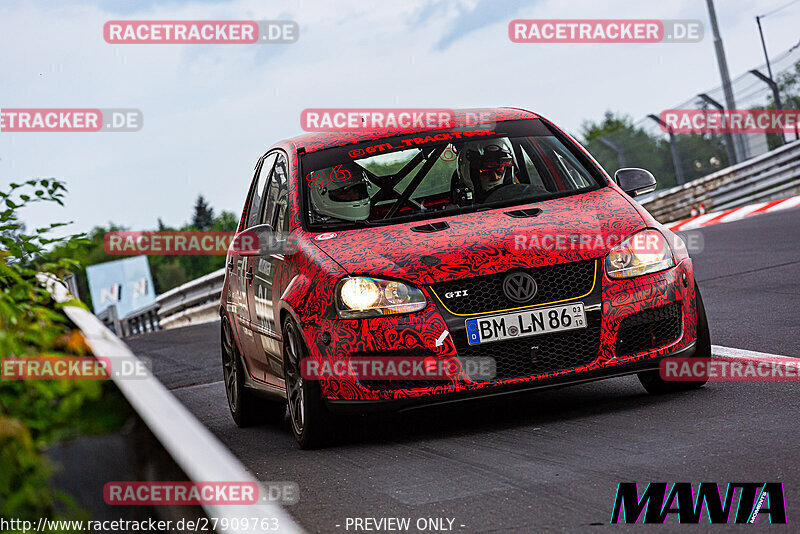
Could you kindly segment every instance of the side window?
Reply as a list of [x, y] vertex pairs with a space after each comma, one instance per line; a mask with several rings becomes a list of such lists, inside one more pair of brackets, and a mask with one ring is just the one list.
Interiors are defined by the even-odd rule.
[[288, 174], [286, 158], [283, 154], [279, 154], [277, 161], [274, 167], [267, 191], [263, 215], [260, 222], [270, 224], [277, 231], [281, 231], [281, 224], [277, 223], [276, 221], [281, 212], [281, 202], [285, 207], [286, 203], [288, 184]]
[[247, 213], [247, 219], [245, 227], [248, 228], [258, 225], [260, 222], [260, 216], [267, 183], [272, 168], [278, 153], [273, 153], [266, 156], [258, 172], [258, 176], [255, 182]]

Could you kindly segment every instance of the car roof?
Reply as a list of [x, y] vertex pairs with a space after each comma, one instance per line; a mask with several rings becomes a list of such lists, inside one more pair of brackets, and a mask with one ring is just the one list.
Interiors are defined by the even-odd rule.
[[[444, 129], [442, 128], [410, 128], [376, 129], [369, 129], [350, 131], [320, 132], [308, 133], [288, 139], [284, 141], [294, 145], [295, 149], [302, 149], [306, 152], [311, 152], [371, 140]], [[481, 122], [494, 122], [532, 119], [541, 118], [537, 114], [523, 109], [505, 107], [495, 108], [453, 109], [456, 125], [474, 124], [476, 117], [480, 117]], [[467, 122], [468, 118], [473, 122]]]

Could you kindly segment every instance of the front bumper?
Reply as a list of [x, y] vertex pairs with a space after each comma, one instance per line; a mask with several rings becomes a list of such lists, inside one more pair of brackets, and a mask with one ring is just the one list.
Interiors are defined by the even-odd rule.
[[605, 379], [626, 376], [645, 371], [658, 370], [660, 361], [665, 358], [674, 357], [692, 357], [696, 349], [696, 339], [684, 347], [669, 353], [653, 357], [605, 367], [583, 372], [515, 383], [476, 390], [460, 391], [441, 394], [378, 400], [359, 399], [355, 400], [325, 399], [325, 404], [331, 411], [339, 413], [361, 413], [377, 411], [393, 411], [402, 412], [425, 407], [463, 402], [490, 397], [496, 397], [580, 384]]
[[[578, 363], [546, 372], [521, 376], [502, 377], [486, 382], [453, 381], [445, 384], [420, 387], [414, 385], [393, 389], [366, 387], [353, 377], [322, 378], [320, 382], [323, 397], [331, 408], [363, 410], [368, 406], [393, 406], [397, 409], [483, 396], [584, 382], [657, 368], [659, 359], [669, 356], [693, 354], [696, 335], [696, 321], [694, 283], [691, 260], [685, 259], [676, 266], [665, 271], [628, 280], [610, 280], [599, 268], [591, 293], [572, 300], [584, 302], [589, 325], [596, 328], [597, 350]], [[424, 354], [443, 359], [463, 356], [468, 348], [463, 317], [452, 314], [432, 295], [428, 292], [429, 303], [425, 309], [416, 314], [358, 320], [327, 320], [319, 325], [303, 325], [308, 341], [310, 357], [321, 360], [346, 360], [355, 355], [395, 356]], [[672, 342], [643, 351], [618, 354], [617, 343], [621, 325], [625, 319], [644, 311], [669, 305], [678, 303], [680, 310], [680, 335]], [[326, 332], [330, 335], [328, 343], [321, 342]]]

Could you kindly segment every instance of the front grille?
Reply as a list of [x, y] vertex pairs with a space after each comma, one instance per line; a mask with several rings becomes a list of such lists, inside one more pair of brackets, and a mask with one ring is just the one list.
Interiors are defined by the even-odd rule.
[[588, 316], [588, 326], [584, 329], [522, 338], [469, 346], [459, 349], [459, 357], [493, 357], [496, 363], [496, 379], [501, 379], [525, 377], [578, 367], [592, 362], [598, 357], [601, 329], [601, 320], [598, 313], [594, 318]]
[[[594, 283], [595, 271], [595, 260], [585, 260], [529, 269], [513, 269], [513, 271], [524, 271], [531, 275], [536, 281], [538, 289], [535, 298], [523, 304], [508, 299], [503, 290], [503, 282], [508, 273], [507, 272], [440, 283], [430, 286], [449, 311], [459, 315], [469, 315], [534, 305], [580, 297], [590, 292]], [[466, 296], [451, 298], [444, 297], [448, 292], [467, 291]]]
[[617, 356], [624, 356], [654, 349], [671, 343], [678, 339], [681, 333], [681, 306], [678, 302], [636, 313], [626, 318], [621, 322], [617, 338], [616, 352]]

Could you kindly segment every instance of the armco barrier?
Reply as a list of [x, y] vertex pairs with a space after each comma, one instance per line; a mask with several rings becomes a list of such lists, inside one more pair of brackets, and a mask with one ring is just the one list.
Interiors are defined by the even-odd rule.
[[219, 318], [217, 311], [226, 269], [223, 268], [181, 285], [158, 296], [155, 304], [132, 312], [122, 318], [117, 317], [116, 309], [112, 304], [96, 317], [119, 337], [127, 337], [145, 332], [174, 328], [215, 321]]
[[159, 307], [160, 328], [167, 329], [214, 321], [220, 317], [217, 312], [225, 274], [225, 269], [223, 268], [186, 283], [162, 294], [157, 297], [156, 301]]
[[[111, 378], [144, 423], [182, 471], [193, 482], [231, 481], [260, 484], [211, 432], [202, 424], [147, 370], [144, 377], [140, 372], [133, 380], [111, 374]], [[279, 526], [277, 532], [303, 532], [281, 506], [267, 502], [249, 505], [221, 505], [203, 504], [202, 508], [207, 517], [218, 519], [216, 532], [253, 534], [252, 524], [246, 520], [254, 518], [276, 518]], [[101, 323], [99, 319], [84, 309], [76, 306], [64, 306], [64, 312], [81, 331], [94, 354], [111, 359], [112, 370], [122, 362], [136, 362], [140, 361], [123, 342]], [[53, 277], [45, 277], [48, 289], [58, 303], [68, 301], [69, 294], [65, 286]], [[226, 402], [223, 395], [220, 402]]]
[[160, 330], [160, 320], [158, 312], [159, 304], [156, 303], [141, 309], [136, 310], [121, 318], [118, 317], [116, 306], [112, 305], [108, 307], [102, 312], [97, 314], [97, 318], [117, 335], [121, 337], [126, 337], [144, 332]]
[[643, 198], [640, 202], [662, 224], [690, 217], [692, 206], [703, 203], [707, 211], [717, 211], [762, 201], [775, 200], [792, 196], [800, 193], [800, 141], [794, 141], [771, 151], [736, 165], [721, 170], [683, 185]]

